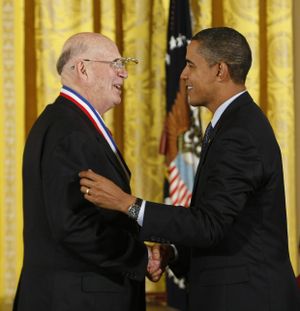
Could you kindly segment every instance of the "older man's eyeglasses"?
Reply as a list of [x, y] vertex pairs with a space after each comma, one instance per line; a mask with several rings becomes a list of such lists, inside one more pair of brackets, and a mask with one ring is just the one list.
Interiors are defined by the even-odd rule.
[[130, 57], [121, 57], [123, 58], [118, 58], [112, 61], [93, 60], [91, 59], [83, 59], [83, 61], [90, 62], [94, 62], [105, 63], [110, 64], [113, 69], [117, 70], [121, 70], [125, 69], [126, 65], [129, 63], [133, 63], [138, 64], [138, 59]]

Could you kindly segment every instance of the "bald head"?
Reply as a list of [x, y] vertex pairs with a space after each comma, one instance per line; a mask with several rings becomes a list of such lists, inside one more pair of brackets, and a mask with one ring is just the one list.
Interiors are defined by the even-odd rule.
[[113, 51], [117, 49], [115, 43], [108, 38], [100, 34], [89, 32], [82, 32], [84, 33], [79, 33], [72, 36], [66, 41], [63, 47], [62, 52], [57, 62], [56, 66], [58, 74], [61, 75], [63, 71], [64, 67], [69, 61], [70, 59], [82, 56], [86, 58], [92, 58], [95, 54], [100, 55], [104, 57], [108, 55]]
[[121, 97], [123, 82], [128, 75], [125, 67], [118, 68], [112, 64], [114, 60], [121, 58], [120, 53], [115, 43], [108, 38], [100, 34], [88, 32], [76, 34], [69, 38], [65, 43], [63, 47], [62, 52], [57, 62], [57, 70], [61, 77], [61, 83], [79, 94], [84, 98], [101, 114], [112, 108], [121, 102]]

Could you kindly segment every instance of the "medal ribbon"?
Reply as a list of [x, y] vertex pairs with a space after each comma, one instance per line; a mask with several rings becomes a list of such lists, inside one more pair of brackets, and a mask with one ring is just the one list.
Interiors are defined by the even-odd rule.
[[83, 111], [98, 131], [105, 139], [116, 156], [122, 167], [128, 180], [130, 180], [130, 173], [124, 162], [115, 142], [114, 141], [100, 114], [98, 112], [86, 99], [76, 92], [67, 86], [63, 86], [61, 90], [60, 95], [70, 100], [79, 108]]

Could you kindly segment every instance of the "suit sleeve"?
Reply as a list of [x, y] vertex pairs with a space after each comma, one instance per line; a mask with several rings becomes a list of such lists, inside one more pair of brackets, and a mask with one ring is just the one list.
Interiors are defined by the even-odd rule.
[[78, 172], [90, 168], [111, 179], [117, 179], [116, 174], [107, 163], [105, 152], [101, 153], [101, 148], [95, 149], [96, 142], [85, 136], [80, 132], [73, 132], [53, 145], [50, 150], [46, 150], [42, 166], [42, 175], [46, 212], [54, 239], [64, 247], [84, 260], [108, 271], [116, 273], [134, 274], [143, 280], [146, 269], [147, 261], [147, 251], [145, 245], [137, 239], [135, 223], [131, 223], [127, 216], [116, 212], [105, 211], [96, 207], [84, 199], [80, 191]]
[[263, 166], [256, 146], [249, 133], [241, 129], [231, 129], [214, 140], [208, 151], [206, 158], [199, 175], [196, 188], [193, 194], [194, 197], [192, 206], [188, 209], [181, 206], [173, 206], [147, 202], [145, 210], [144, 220], [141, 235], [144, 239], [152, 241], [169, 242], [190, 247], [206, 248], [214, 245], [224, 238], [239, 215], [243, 210], [248, 199], [260, 186], [262, 180]]

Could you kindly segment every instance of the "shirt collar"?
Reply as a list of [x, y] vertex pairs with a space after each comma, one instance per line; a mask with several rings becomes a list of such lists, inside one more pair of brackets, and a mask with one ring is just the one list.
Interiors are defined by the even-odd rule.
[[238, 93], [233, 96], [227, 100], [222, 104], [219, 106], [215, 112], [211, 121], [212, 127], [214, 128], [221, 116], [228, 106], [238, 97], [242, 94], [246, 92], [246, 90], [243, 91]]

